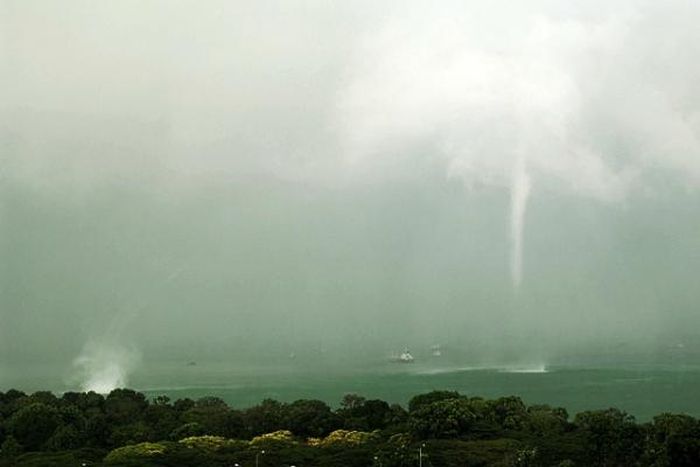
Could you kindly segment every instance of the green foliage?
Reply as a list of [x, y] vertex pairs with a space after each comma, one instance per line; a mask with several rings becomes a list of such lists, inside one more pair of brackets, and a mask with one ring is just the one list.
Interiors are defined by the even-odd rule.
[[61, 422], [59, 414], [57, 409], [53, 407], [40, 402], [35, 402], [23, 407], [13, 414], [9, 422], [9, 431], [24, 448], [30, 451], [39, 450], [52, 435]]
[[77, 430], [75, 431], [84, 430], [86, 425], [86, 419], [82, 412], [75, 406], [71, 405], [61, 405], [58, 410], [62, 425], [70, 425]]
[[[465, 441], [459, 440], [433, 440], [425, 443], [424, 452], [424, 465], [431, 466], [498, 466], [505, 467], [511, 464], [517, 453], [524, 448], [520, 442], [510, 439]], [[405, 465], [415, 466], [417, 463], [414, 456], [413, 462]], [[417, 454], [417, 447], [414, 443], [412, 452]]]
[[577, 414], [574, 420], [575, 425], [584, 433], [589, 451], [588, 461], [590, 465], [601, 466], [633, 465], [640, 456], [643, 450], [643, 434], [639, 426], [635, 424], [634, 417], [617, 409], [611, 408], [606, 410], [588, 411]]
[[409, 434], [402, 433], [393, 435], [381, 446], [377, 453], [378, 463], [387, 467], [415, 465], [413, 461], [413, 451], [411, 447], [412, 440]]
[[665, 467], [669, 466], [687, 467], [700, 465], [700, 423], [690, 416], [665, 413], [654, 417], [652, 424], [647, 427], [648, 439], [644, 455], [645, 462], [656, 467]]
[[27, 403], [41, 403], [50, 406], [55, 407], [59, 405], [59, 400], [52, 392], [48, 391], [37, 391], [29, 396], [27, 399]]
[[248, 434], [253, 436], [274, 431], [281, 427], [286, 416], [286, 405], [271, 399], [265, 399], [259, 404], [244, 411], [245, 427]]
[[378, 437], [377, 433], [371, 433], [359, 431], [335, 430], [324, 438], [318, 441], [317, 445], [323, 447], [337, 446], [342, 447], [351, 447], [364, 445], [376, 440]]
[[527, 410], [526, 425], [527, 431], [537, 436], [550, 436], [563, 433], [568, 427], [568, 414], [566, 410], [562, 408], [552, 408], [546, 405], [536, 405], [528, 408]]
[[279, 430], [274, 432], [260, 435], [255, 437], [250, 441], [250, 445], [256, 449], [267, 449], [287, 447], [295, 443], [294, 435], [288, 430]]
[[103, 451], [98, 451], [86, 449], [81, 450], [54, 452], [33, 452], [20, 455], [10, 460], [0, 459], [0, 467], [75, 467], [84, 465], [89, 466], [97, 466], [102, 465], [102, 460], [105, 454]]
[[151, 430], [148, 424], [142, 421], [137, 421], [133, 423], [124, 424], [113, 427], [109, 439], [109, 446], [122, 446], [128, 444], [133, 444], [150, 440], [151, 438]]
[[59, 398], [43, 390], [30, 395], [11, 390], [0, 394], [0, 467], [25, 465], [38, 466], [76, 466], [89, 459], [89, 465], [151, 466], [156, 467], [253, 465], [257, 456], [261, 467], [284, 465], [364, 467], [400, 467], [417, 465], [420, 447], [424, 466], [499, 466], [503, 467], [556, 466], [602, 466], [688, 467], [700, 465], [700, 423], [688, 415], [661, 414], [642, 426], [626, 413], [615, 409], [581, 412], [570, 423], [566, 410], [542, 405], [528, 406], [516, 396], [490, 400], [465, 396], [453, 391], [434, 391], [411, 398], [409, 413], [400, 406], [351, 394], [344, 397], [337, 411], [318, 400], [301, 400], [287, 404], [269, 399], [243, 411], [233, 410], [220, 398], [209, 397], [194, 401], [187, 399], [172, 402], [166, 396], [149, 400], [133, 390], [119, 389], [104, 397], [94, 393], [65, 393]]
[[123, 423], [131, 423], [141, 419], [144, 411], [148, 405], [144, 395], [135, 391], [128, 389], [115, 389], [107, 396], [104, 402], [104, 410], [105, 414], [112, 423], [120, 424]]
[[199, 436], [204, 435], [205, 431], [203, 427], [199, 423], [195, 422], [191, 422], [180, 426], [171, 432], [170, 439], [177, 441], [188, 437]]
[[144, 422], [150, 427], [151, 437], [154, 439], [167, 439], [177, 428], [181, 426], [178, 413], [170, 403], [168, 397], [159, 397], [154, 400], [152, 404], [147, 407], [143, 414]]
[[126, 465], [142, 463], [151, 463], [152, 461], [165, 458], [166, 448], [164, 444], [145, 442], [142, 443], [120, 447], [113, 450], [105, 457], [104, 462], [107, 465]]
[[353, 410], [362, 407], [365, 403], [367, 399], [354, 393], [350, 393], [344, 395], [340, 403], [341, 411]]
[[45, 444], [45, 449], [52, 451], [65, 451], [80, 448], [83, 444], [83, 439], [79, 431], [72, 425], [62, 425], [56, 429], [52, 435]]
[[107, 447], [111, 430], [110, 423], [105, 415], [101, 413], [98, 413], [91, 416], [86, 420], [85, 435], [86, 445], [94, 447]]
[[195, 405], [182, 413], [181, 420], [187, 423], [196, 423], [201, 426], [204, 434], [237, 438], [245, 435], [245, 425], [241, 413], [230, 409], [223, 400], [213, 397], [206, 397], [198, 400]]
[[348, 429], [369, 431], [385, 428], [394, 421], [395, 412], [387, 402], [379, 400], [370, 400], [351, 394], [346, 395], [341, 403], [341, 408], [337, 413], [344, 421], [343, 426]]
[[457, 399], [462, 397], [457, 391], [440, 391], [436, 390], [431, 392], [414, 396], [408, 403], [409, 414], [417, 410], [422, 406], [425, 406], [442, 400]]
[[206, 436], [196, 436], [185, 438], [180, 440], [179, 443], [187, 447], [200, 449], [211, 452], [219, 450], [226, 446], [229, 441], [225, 438], [218, 436], [204, 435]]
[[490, 402], [489, 405], [494, 418], [494, 421], [506, 430], [519, 430], [523, 428], [524, 424], [528, 419], [527, 407], [519, 397], [511, 396], [509, 397], [503, 397]]
[[418, 439], [435, 438], [454, 438], [466, 434], [477, 420], [476, 414], [472, 408], [469, 400], [462, 398], [454, 398], [452, 399], [443, 399], [427, 404], [422, 404], [412, 411], [410, 417], [410, 425], [411, 431]]
[[176, 401], [173, 405], [174, 410], [180, 413], [184, 412], [190, 409], [195, 406], [195, 402], [188, 398], [184, 398], [186, 399], [180, 399]]
[[283, 424], [295, 434], [302, 437], [317, 437], [324, 436], [341, 426], [341, 420], [339, 416], [331, 411], [330, 407], [322, 401], [314, 400], [299, 400], [288, 405]]
[[170, 398], [166, 395], [161, 395], [154, 397], [152, 402], [154, 406], [169, 406], [170, 402]]
[[8, 436], [3, 442], [0, 446], [0, 456], [7, 458], [12, 458], [20, 454], [23, 450], [22, 446], [19, 443], [13, 436]]
[[512, 467], [534, 467], [539, 465], [538, 458], [538, 452], [537, 448], [531, 447], [523, 447], [518, 449], [513, 453], [509, 454], [506, 459], [507, 464]]

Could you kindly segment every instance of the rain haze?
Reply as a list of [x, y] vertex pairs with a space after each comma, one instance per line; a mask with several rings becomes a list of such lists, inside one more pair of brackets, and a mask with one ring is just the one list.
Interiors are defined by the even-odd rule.
[[[697, 277], [700, 269], [700, 9], [697, 1], [447, 1], [443, 2], [217, 1], [66, 1], [0, 0], [0, 383], [3, 387], [107, 390], [123, 385], [180, 387], [197, 378], [185, 374], [215, 366], [205, 379], [214, 387], [241, 382], [229, 374], [275, 374], [276, 369], [307, 374], [381, 372], [391, 355], [410, 347], [422, 375], [475, 367], [533, 371], [610, 366], [622, 368], [695, 368], [700, 357]], [[442, 347], [442, 360], [431, 359], [430, 348]]]

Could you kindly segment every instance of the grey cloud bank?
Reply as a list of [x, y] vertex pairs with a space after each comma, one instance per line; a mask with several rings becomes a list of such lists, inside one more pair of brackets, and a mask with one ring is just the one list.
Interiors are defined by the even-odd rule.
[[273, 361], [295, 349], [324, 348], [331, 359], [354, 351], [362, 361], [380, 358], [391, 348], [447, 341], [473, 360], [527, 358], [553, 360], [602, 348], [644, 351], [691, 339], [698, 323], [695, 278], [700, 270], [700, 94], [695, 83], [700, 82], [700, 7], [693, 1], [547, 2], [372, 2], [345, 4], [334, 2], [50, 2], [0, 1], [0, 346], [4, 378], [12, 378], [18, 362], [54, 361], [68, 375], [117, 366], [107, 378], [126, 379], [119, 371], [139, 361], [203, 355]]

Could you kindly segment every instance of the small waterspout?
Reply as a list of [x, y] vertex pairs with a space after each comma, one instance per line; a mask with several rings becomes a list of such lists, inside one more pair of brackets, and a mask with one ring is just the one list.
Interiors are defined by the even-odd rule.
[[130, 373], [140, 360], [140, 354], [134, 349], [115, 344], [88, 341], [78, 357], [74, 360], [73, 364], [77, 371], [82, 391], [92, 391], [103, 394], [108, 393], [116, 388], [125, 387], [128, 383], [128, 377]]

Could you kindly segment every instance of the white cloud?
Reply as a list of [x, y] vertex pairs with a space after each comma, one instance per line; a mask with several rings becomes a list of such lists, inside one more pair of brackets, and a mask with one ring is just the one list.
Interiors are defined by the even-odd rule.
[[[609, 9], [604, 17], [582, 17], [547, 14], [547, 10], [522, 15], [510, 26], [499, 13], [478, 17], [479, 25], [467, 9], [438, 17], [425, 12], [394, 19], [364, 41], [348, 71], [348, 86], [339, 93], [338, 111], [349, 161], [357, 165], [377, 157], [401, 157], [419, 142], [439, 149], [434, 156], [444, 159], [447, 175], [462, 178], [467, 186], [493, 186], [512, 190], [511, 229], [513, 254], [511, 261], [514, 283], [520, 282], [522, 232], [530, 185], [566, 193], [607, 202], [617, 202], [645, 184], [645, 176], [655, 169], [670, 170], [680, 180], [695, 186], [700, 182], [699, 106], [679, 108], [685, 91], [691, 93], [698, 74], [697, 60], [688, 60], [666, 73], [667, 56], [700, 37], [691, 21], [677, 24], [678, 16], [689, 13], [681, 1], [655, 8], [640, 2], [633, 9], [626, 5]], [[656, 30], [666, 20], [678, 29], [664, 30], [664, 47], [641, 39], [647, 31]], [[501, 33], [505, 38], [495, 39], [489, 36]]]

